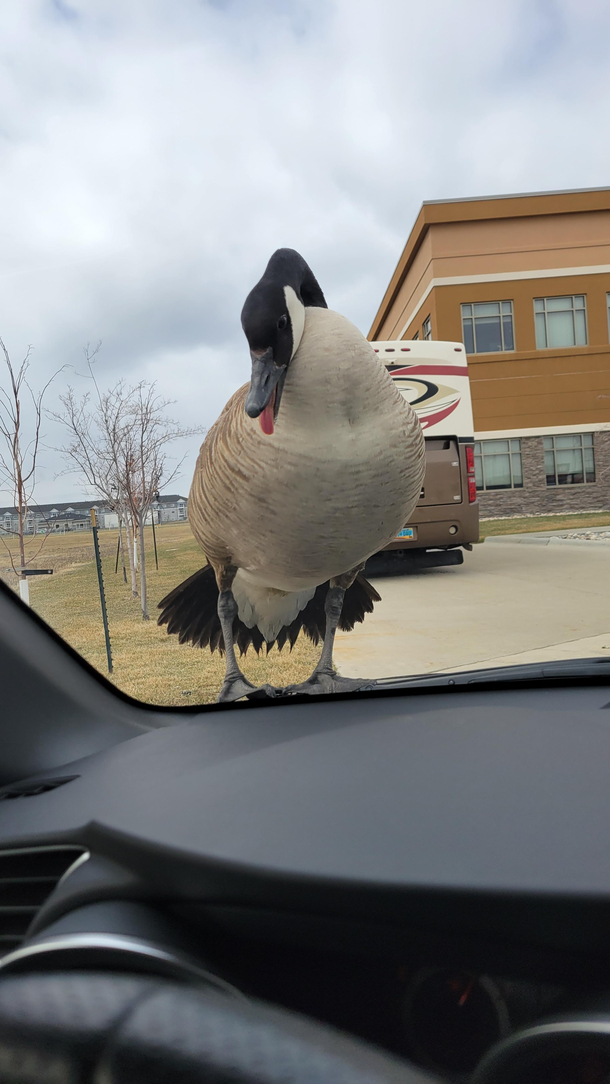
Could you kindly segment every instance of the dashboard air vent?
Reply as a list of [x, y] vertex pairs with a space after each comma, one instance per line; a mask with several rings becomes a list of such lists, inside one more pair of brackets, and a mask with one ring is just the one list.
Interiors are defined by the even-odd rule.
[[50, 846], [0, 851], [0, 957], [18, 947], [21, 943], [36, 914], [62, 878], [78, 860], [89, 854], [82, 847], [68, 846]]
[[11, 785], [0, 790], [0, 801], [2, 801], [42, 794], [57, 788], [79, 777], [77, 774], [63, 777], [33, 781]]

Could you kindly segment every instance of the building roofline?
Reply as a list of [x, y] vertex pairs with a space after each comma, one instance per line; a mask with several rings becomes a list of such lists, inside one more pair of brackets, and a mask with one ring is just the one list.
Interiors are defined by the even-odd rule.
[[[430, 226], [451, 223], [481, 221], [503, 218], [531, 217], [537, 215], [564, 214], [605, 210], [610, 210], [610, 187], [600, 187], [529, 193], [519, 193], [478, 197], [462, 197], [453, 199], [424, 201], [421, 207], [368, 334], [369, 341], [375, 339], [424, 240]], [[504, 206], [497, 207], [501, 200]]]
[[610, 186], [601, 186], [597, 187], [569, 189], [563, 190], [545, 190], [521, 193], [513, 193], [465, 197], [458, 197], [446, 199], [430, 200], [423, 201], [422, 206], [459, 203], [475, 202], [483, 200], [485, 201], [546, 196], [581, 194], [600, 192], [606, 192], [610, 193]]

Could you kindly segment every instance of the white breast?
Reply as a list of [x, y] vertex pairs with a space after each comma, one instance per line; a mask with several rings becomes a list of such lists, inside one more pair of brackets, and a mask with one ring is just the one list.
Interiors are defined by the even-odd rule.
[[315, 594], [316, 586], [294, 592], [287, 592], [268, 587], [258, 582], [255, 576], [240, 567], [231, 586], [238, 609], [239, 618], [249, 628], [258, 627], [267, 641], [272, 642], [283, 627], [290, 625]]

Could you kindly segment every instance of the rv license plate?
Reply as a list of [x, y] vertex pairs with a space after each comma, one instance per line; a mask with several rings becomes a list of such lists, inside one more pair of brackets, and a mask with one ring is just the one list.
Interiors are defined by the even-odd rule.
[[414, 537], [414, 528], [404, 528], [398, 532], [396, 537], [400, 538], [404, 538], [413, 539]]

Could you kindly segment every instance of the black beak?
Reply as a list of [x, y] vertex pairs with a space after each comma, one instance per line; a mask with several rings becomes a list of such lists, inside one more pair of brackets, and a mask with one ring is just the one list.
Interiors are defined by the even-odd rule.
[[271, 399], [274, 389], [277, 389], [273, 414], [277, 414], [287, 368], [286, 366], [278, 366], [275, 362], [272, 348], [270, 347], [262, 354], [251, 351], [252, 366], [251, 381], [245, 404], [245, 411], [252, 418], [258, 417], [265, 408]]

